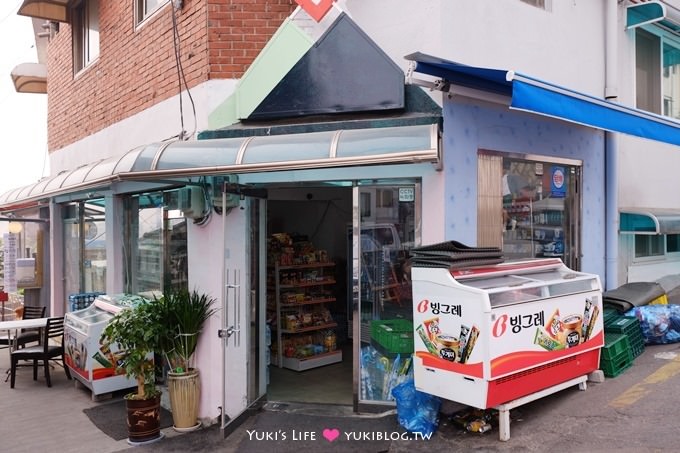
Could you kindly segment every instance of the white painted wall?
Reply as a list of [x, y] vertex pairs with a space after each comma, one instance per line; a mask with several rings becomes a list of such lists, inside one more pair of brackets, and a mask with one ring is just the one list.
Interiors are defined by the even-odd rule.
[[[110, 157], [121, 155], [137, 147], [169, 139], [179, 134], [181, 130], [179, 110], [179, 97], [175, 96], [148, 109], [50, 154], [50, 162], [51, 176], [65, 170], [72, 170], [82, 165]], [[187, 132], [192, 133], [195, 123], [198, 133], [207, 128], [208, 122], [208, 114], [234, 91], [237, 80], [212, 80], [191, 89], [191, 95], [195, 102], [197, 118], [193, 118], [191, 106], [185, 92], [183, 96], [184, 125]], [[195, 133], [190, 139], [196, 139]]]
[[603, 96], [604, 52], [604, 0], [552, 0], [552, 11], [546, 11], [516, 0], [345, 0], [350, 15], [379, 46], [405, 71], [408, 65], [403, 55], [418, 51], [469, 65], [514, 70], [594, 95]]
[[680, 209], [680, 147], [629, 136], [621, 136], [620, 141], [619, 169], [620, 173], [619, 182], [619, 198], [621, 207], [630, 207], [667, 208]]

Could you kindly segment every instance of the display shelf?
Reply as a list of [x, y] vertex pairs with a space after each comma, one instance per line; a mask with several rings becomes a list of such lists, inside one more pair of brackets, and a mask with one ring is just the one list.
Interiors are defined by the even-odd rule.
[[305, 327], [299, 329], [291, 330], [281, 329], [281, 333], [293, 334], [300, 333], [311, 332], [319, 330], [328, 329], [337, 327], [337, 323], [329, 323], [324, 325]]
[[[336, 301], [333, 293], [336, 282], [334, 275], [335, 262], [321, 261], [301, 264], [281, 265], [277, 263], [269, 268], [268, 285], [271, 299], [268, 306], [269, 318], [274, 319], [273, 328], [276, 341], [272, 347], [273, 363], [277, 366], [299, 371], [342, 361], [342, 353], [336, 349], [334, 328], [338, 325], [332, 320], [328, 306]], [[325, 342], [328, 335], [333, 341]], [[308, 355], [311, 348], [316, 354]], [[296, 261], [300, 257], [292, 256]]]
[[530, 200], [516, 200], [504, 207], [510, 218], [509, 224], [511, 228], [505, 231], [504, 236], [503, 251], [505, 256], [510, 259], [533, 257], [562, 257], [564, 253], [564, 199], [558, 198], [548, 198], [536, 201]]
[[301, 302], [289, 303], [282, 303], [281, 306], [283, 308], [293, 308], [305, 305], [323, 304], [328, 303], [334, 302], [337, 300], [334, 298], [325, 298], [321, 299], [306, 300]]
[[282, 365], [283, 367], [297, 371], [302, 371], [322, 366], [342, 362], [342, 350], [337, 350], [335, 351], [329, 352], [308, 357], [303, 358], [287, 357], [282, 357]]
[[279, 289], [288, 289], [301, 288], [317, 286], [333, 284], [337, 282], [333, 279], [326, 279], [324, 280], [320, 280], [309, 282], [304, 282], [292, 284], [281, 284]]

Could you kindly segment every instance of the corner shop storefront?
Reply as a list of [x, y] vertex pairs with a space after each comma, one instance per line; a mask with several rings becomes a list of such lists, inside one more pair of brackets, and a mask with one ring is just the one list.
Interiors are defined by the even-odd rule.
[[[52, 286], [53, 302], [52, 313], [68, 310], [65, 297], [73, 291], [134, 292], [158, 291], [168, 282], [199, 288], [219, 297], [224, 305], [209, 327], [208, 344], [199, 354], [198, 365], [225, 362], [223, 382], [219, 372], [206, 375], [204, 402], [213, 408], [223, 394], [225, 411], [231, 419], [242, 410], [242, 400], [254, 401], [266, 393], [267, 357], [265, 338], [267, 256], [267, 204], [297, 204], [298, 217], [313, 218], [321, 209], [330, 222], [313, 224], [321, 231], [313, 240], [321, 248], [333, 251], [332, 259], [344, 264], [345, 278], [338, 281], [337, 324], [357, 351], [361, 338], [369, 337], [370, 320], [380, 318], [383, 308], [410, 319], [410, 296], [404, 292], [402, 300], [385, 305], [378, 290], [360, 296], [362, 229], [389, 221], [399, 233], [400, 250], [380, 251], [380, 260], [402, 257], [407, 249], [420, 243], [422, 224], [422, 189], [436, 179], [439, 145], [439, 118], [431, 117], [431, 124], [313, 133], [294, 137], [280, 136], [186, 142], [140, 147], [120, 157], [105, 160], [55, 177], [4, 197], [3, 209], [51, 201], [51, 255], [78, 266], [62, 266], [52, 259], [53, 274], [62, 268], [66, 282], [79, 280], [82, 286]], [[360, 398], [358, 354], [352, 353], [344, 359], [353, 363], [353, 375], [348, 378], [349, 399], [358, 406]], [[99, 259], [85, 263], [80, 259], [95, 237], [104, 241]], [[263, 152], [270, 148], [285, 149], [293, 144], [296, 154], [278, 152], [278, 161]], [[235, 327], [239, 332], [224, 341], [216, 337], [214, 331]], [[90, 275], [94, 266], [103, 277], [99, 282]], [[182, 279], [181, 259], [186, 263], [186, 279]], [[52, 281], [62, 281], [61, 275], [53, 275]], [[238, 326], [254, 326], [250, 332]], [[68, 272], [79, 276], [70, 280]]]

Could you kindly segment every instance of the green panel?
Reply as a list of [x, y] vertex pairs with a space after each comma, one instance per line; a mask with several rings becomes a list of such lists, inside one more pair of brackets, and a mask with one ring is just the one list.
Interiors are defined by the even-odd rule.
[[287, 19], [281, 26], [255, 60], [240, 80], [235, 92], [209, 115], [208, 128], [213, 129], [229, 126], [242, 118], [247, 118], [251, 113], [298, 61], [314, 44], [314, 40], [302, 30]]
[[643, 232], [658, 232], [657, 226], [653, 218], [647, 215], [642, 214], [622, 213], [620, 215], [620, 232], [627, 232], [631, 233], [636, 232], [638, 233]]
[[632, 5], [627, 8], [627, 20], [626, 24], [627, 28], [631, 28], [654, 22], [664, 19], [664, 11], [662, 6], [657, 3], [644, 3], [646, 4]]

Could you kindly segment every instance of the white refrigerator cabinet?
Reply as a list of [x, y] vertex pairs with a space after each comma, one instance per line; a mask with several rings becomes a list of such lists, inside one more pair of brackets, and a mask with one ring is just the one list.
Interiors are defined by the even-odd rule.
[[125, 307], [108, 296], [100, 296], [88, 308], [66, 313], [64, 335], [65, 355], [64, 360], [75, 378], [92, 391], [93, 396], [133, 387], [137, 385], [135, 380], [126, 377], [124, 371], [116, 366], [121, 357], [121, 351], [116, 350], [114, 345], [108, 348], [100, 344], [99, 340], [102, 332], [113, 315]]
[[599, 368], [599, 354], [604, 342], [602, 307], [602, 290], [598, 276], [570, 270], [557, 258], [525, 260], [467, 269], [416, 267], [412, 269], [414, 340], [414, 376], [416, 389], [450, 400], [483, 409], [496, 406], [588, 374]]

